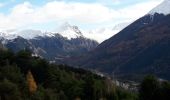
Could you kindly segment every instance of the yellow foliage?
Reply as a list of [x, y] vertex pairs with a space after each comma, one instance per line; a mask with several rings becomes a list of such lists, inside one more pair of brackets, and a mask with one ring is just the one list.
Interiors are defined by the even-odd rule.
[[75, 100], [81, 100], [81, 98], [77, 97], [76, 96]]
[[31, 72], [32, 71], [28, 71], [27, 76], [26, 77], [29, 90], [30, 93], [32, 93], [36, 92], [37, 88], [37, 86], [33, 76]]
[[105, 98], [101, 98], [98, 100], [108, 100]]

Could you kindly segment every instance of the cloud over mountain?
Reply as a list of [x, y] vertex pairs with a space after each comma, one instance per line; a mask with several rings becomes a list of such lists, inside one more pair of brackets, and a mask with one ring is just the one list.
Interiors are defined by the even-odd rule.
[[[161, 0], [151, 0], [147, 2], [136, 4], [135, 4], [121, 8], [116, 9], [116, 8], [108, 6], [99, 2], [88, 3], [80, 2], [67, 2], [63, 0], [61, 1], [50, 1], [40, 6], [37, 5], [27, 1], [12, 6], [8, 13], [5, 13], [1, 12], [0, 15], [0, 29], [8, 29], [21, 28], [29, 26], [31, 26], [34, 24], [43, 24], [45, 25], [51, 22], [58, 23], [56, 22], [67, 21], [71, 21], [79, 23], [91, 24], [95, 25], [94, 26], [99, 24], [104, 25], [102, 24], [107, 24], [112, 21], [113, 22], [117, 23], [123, 21], [133, 21], [137, 18], [144, 15], [145, 14], [152, 8], [158, 4]], [[140, 13], [136, 13], [139, 11], [140, 9]], [[127, 14], [126, 15], [126, 16], [123, 15]]]

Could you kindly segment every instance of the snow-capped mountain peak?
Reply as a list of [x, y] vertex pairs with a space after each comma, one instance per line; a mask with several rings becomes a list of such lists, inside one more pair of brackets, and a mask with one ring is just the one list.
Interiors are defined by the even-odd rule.
[[55, 29], [54, 31], [50, 32], [44, 32], [40, 30], [34, 30], [30, 29], [24, 30], [12, 30], [0, 31], [0, 38], [3, 38], [8, 40], [12, 40], [18, 37], [21, 37], [28, 40], [31, 39], [38, 39], [38, 37], [54, 37], [60, 35], [60, 36], [68, 39], [69, 40], [77, 38], [82, 37], [90, 39], [95, 40], [100, 43], [116, 34], [117, 33], [122, 29], [128, 25], [130, 24], [126, 22], [122, 23], [120, 23], [116, 25], [112, 28], [107, 27], [103, 27], [85, 31], [80, 30], [77, 26], [73, 25], [70, 25], [70, 24], [66, 22]]
[[23, 37], [27, 39], [31, 39], [39, 36], [44, 36], [43, 32], [42, 32], [39, 30], [33, 30], [29, 29], [27, 30], [23, 30], [18, 32], [18, 35], [21, 37]]
[[155, 13], [167, 15], [170, 14], [170, 0], [164, 0], [163, 2], [156, 7], [152, 9], [149, 13], [149, 14], [154, 15]]
[[34, 30], [30, 29], [22, 30], [1, 30], [0, 33], [0, 37], [6, 39], [10, 40], [13, 39], [18, 38], [16, 37], [21, 37], [25, 39], [32, 39], [40, 36], [43, 37], [43, 36], [52, 37], [56, 35], [57, 34], [58, 34], [70, 40], [71, 39], [73, 38], [84, 37], [82, 33], [77, 26], [73, 26], [68, 23], [65, 23], [59, 27], [57, 31], [53, 32], [43, 32], [40, 30]]
[[57, 30], [57, 33], [64, 37], [68, 38], [69, 39], [80, 37], [83, 37], [83, 34], [82, 33], [77, 26], [73, 26], [68, 23], [64, 23], [64, 24], [60, 26]]
[[9, 40], [12, 39], [16, 38], [17, 36], [14, 31], [15, 30], [11, 31], [7, 31], [9, 30], [4, 31], [4, 30], [0, 32], [0, 38], [9, 39]]
[[44, 36], [45, 34], [39, 30], [36, 30], [29, 29], [25, 30], [17, 30], [9, 31], [7, 30], [0, 32], [0, 37], [2, 37], [9, 40], [14, 39], [18, 37], [21, 37], [27, 39], [32, 39], [39, 36]]

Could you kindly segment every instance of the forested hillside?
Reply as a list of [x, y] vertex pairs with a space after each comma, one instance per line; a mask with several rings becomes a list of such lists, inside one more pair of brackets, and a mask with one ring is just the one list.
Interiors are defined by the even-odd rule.
[[45, 60], [38, 57], [35, 57], [31, 56], [31, 52], [27, 51], [28, 50], [21, 51], [15, 54], [13, 52], [5, 50], [1, 50], [0, 53], [0, 100], [100, 100], [121, 100], [125, 99], [132, 100], [136, 98], [137, 97], [133, 94], [115, 86], [112, 82], [112, 81], [106, 78], [98, 76], [99, 75], [94, 74], [89, 71], [86, 71], [82, 69], [71, 68], [71, 67], [64, 65], [58, 65], [50, 64], [46, 61]]

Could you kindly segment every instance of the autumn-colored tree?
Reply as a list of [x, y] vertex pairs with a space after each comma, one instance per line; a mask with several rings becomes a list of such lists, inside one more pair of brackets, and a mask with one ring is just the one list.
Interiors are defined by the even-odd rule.
[[32, 74], [30, 70], [29, 70], [26, 77], [29, 90], [30, 93], [32, 94], [32, 93], [36, 92], [37, 88], [37, 85]]
[[81, 98], [80, 97], [76, 97], [75, 100], [81, 100]]

